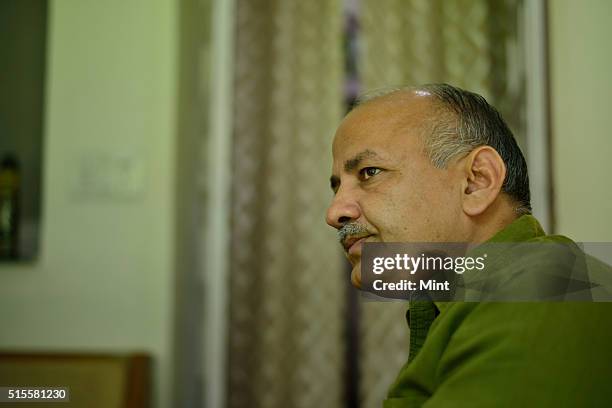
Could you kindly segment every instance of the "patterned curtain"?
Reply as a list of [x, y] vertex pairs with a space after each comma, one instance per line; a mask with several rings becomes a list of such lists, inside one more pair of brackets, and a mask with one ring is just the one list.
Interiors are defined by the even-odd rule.
[[333, 230], [324, 224], [325, 211], [331, 197], [328, 181], [331, 164], [330, 142], [342, 114], [342, 8], [339, 2], [324, 0], [295, 1], [277, 0], [237, 0], [237, 20], [232, 205], [228, 405], [235, 408], [342, 407], [345, 342], [343, 338], [344, 287], [348, 277], [342, 273], [341, 252]]
[[363, 86], [367, 89], [387, 86], [414, 85], [430, 82], [447, 82], [481, 94], [500, 110], [519, 139], [524, 139], [524, 59], [520, 34], [519, 17], [522, 1], [512, 0], [362, 0], [361, 22], [362, 56], [361, 61]]
[[[519, 20], [521, 1], [501, 0], [362, 0], [360, 14], [362, 46], [360, 60], [362, 88], [370, 90], [382, 87], [412, 85], [434, 82], [445, 82], [479, 93], [500, 110], [514, 132], [520, 144], [524, 145], [524, 113], [525, 109], [524, 90], [524, 60], [522, 56]], [[409, 335], [404, 317], [407, 307], [406, 303], [386, 302], [382, 303], [363, 303], [361, 312], [360, 395], [361, 406], [367, 408], [379, 406], [395, 376], [407, 359]]]

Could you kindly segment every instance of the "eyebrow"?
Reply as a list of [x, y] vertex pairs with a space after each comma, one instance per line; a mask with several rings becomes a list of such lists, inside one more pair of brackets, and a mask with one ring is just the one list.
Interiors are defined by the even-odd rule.
[[371, 150], [367, 149], [357, 154], [352, 158], [345, 161], [344, 165], [344, 169], [347, 173], [351, 171], [358, 167], [361, 162], [365, 159], [369, 158], [378, 157], [377, 153]]
[[[372, 150], [366, 149], [349, 159], [345, 161], [344, 165], [344, 169], [346, 172], [350, 172], [359, 166], [361, 162], [365, 159], [371, 158], [378, 157], [378, 154]], [[335, 191], [340, 184], [340, 177], [332, 175], [330, 178], [330, 185], [332, 190]]]

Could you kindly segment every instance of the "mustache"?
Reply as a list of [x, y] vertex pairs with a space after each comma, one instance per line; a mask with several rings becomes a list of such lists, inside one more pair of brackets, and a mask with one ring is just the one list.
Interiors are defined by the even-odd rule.
[[338, 239], [340, 243], [344, 243], [347, 237], [364, 235], [368, 235], [369, 233], [367, 229], [364, 225], [354, 222], [353, 223], [349, 223], [342, 226], [338, 231]]

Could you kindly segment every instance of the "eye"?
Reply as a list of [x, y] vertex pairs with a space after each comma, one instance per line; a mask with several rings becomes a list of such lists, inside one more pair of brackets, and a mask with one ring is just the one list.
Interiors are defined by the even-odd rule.
[[362, 169], [361, 169], [359, 173], [362, 180], [367, 180], [372, 177], [378, 174], [382, 171], [380, 168], [374, 167], [366, 167]]

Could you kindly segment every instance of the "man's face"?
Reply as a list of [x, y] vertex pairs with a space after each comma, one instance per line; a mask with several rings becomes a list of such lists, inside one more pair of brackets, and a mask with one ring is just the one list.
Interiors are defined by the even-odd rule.
[[435, 168], [423, 151], [421, 135], [423, 122], [431, 111], [430, 101], [427, 97], [404, 93], [400, 95], [392, 94], [370, 102], [352, 111], [341, 124], [336, 133], [333, 144], [332, 188], [335, 194], [327, 213], [326, 222], [339, 230], [339, 237], [352, 266], [351, 281], [356, 287], [360, 287], [360, 261], [363, 242], [430, 242], [451, 241], [460, 239], [453, 228], [461, 210], [460, 200], [461, 194], [457, 171]]

